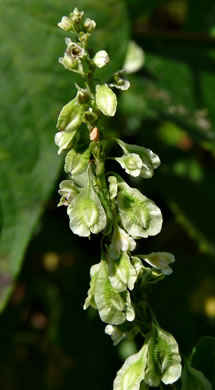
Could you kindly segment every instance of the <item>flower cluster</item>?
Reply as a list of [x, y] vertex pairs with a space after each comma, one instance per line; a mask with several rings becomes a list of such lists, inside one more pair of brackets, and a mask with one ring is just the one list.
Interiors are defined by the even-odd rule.
[[[84, 13], [76, 8], [71, 14], [62, 18], [59, 27], [72, 34], [72, 38], [66, 38], [66, 50], [64, 56], [58, 60], [68, 70], [77, 73], [82, 77], [85, 88], [76, 85], [77, 92], [75, 97], [63, 107], [59, 115], [57, 126], [58, 131], [55, 136], [55, 142], [58, 147], [58, 154], [65, 154], [65, 172], [69, 175], [68, 179], [61, 182], [59, 192], [61, 196], [59, 204], [67, 207], [70, 228], [74, 234], [87, 238], [92, 234], [102, 233], [102, 246], [101, 261], [91, 267], [90, 274], [91, 278], [90, 287], [84, 306], [85, 310], [90, 306], [98, 310], [101, 320], [107, 324], [105, 330], [112, 338], [115, 345], [126, 337], [135, 337], [138, 332], [144, 336], [143, 346], [138, 353], [128, 358], [118, 373], [114, 383], [114, 390], [123, 390], [140, 389], [141, 383], [154, 387], [159, 386], [161, 381], [165, 384], [173, 383], [180, 377], [181, 367], [177, 343], [171, 335], [160, 328], [147, 300], [149, 286], [173, 272], [169, 265], [174, 262], [174, 256], [166, 252], [155, 252], [145, 255], [135, 255], [136, 240], [157, 235], [162, 228], [162, 214], [158, 206], [137, 189], [131, 187], [115, 172], [105, 174], [105, 160], [110, 157], [106, 153], [106, 144], [100, 124], [102, 116], [114, 117], [117, 107], [117, 97], [112, 88], [126, 91], [131, 84], [125, 79], [123, 70], [116, 72], [110, 83], [93, 78], [95, 69], [105, 66], [110, 60], [107, 52], [102, 50], [94, 54], [88, 50], [88, 39], [96, 26], [96, 22], [88, 18], [84, 19]], [[142, 146], [128, 144], [117, 138], [113, 138], [114, 143], [119, 146], [123, 154], [119, 157], [111, 157], [130, 175], [134, 177], [151, 178], [160, 163], [159, 157], [149, 149]]]

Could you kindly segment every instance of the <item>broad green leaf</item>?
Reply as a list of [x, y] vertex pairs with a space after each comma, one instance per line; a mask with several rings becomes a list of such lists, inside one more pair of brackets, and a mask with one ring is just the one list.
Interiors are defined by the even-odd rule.
[[109, 254], [112, 259], [118, 259], [121, 254], [121, 252], [133, 251], [135, 249], [136, 245], [136, 244], [133, 238], [131, 237], [122, 229], [116, 224], [114, 230], [109, 250]]
[[184, 366], [183, 368], [181, 380], [182, 380], [182, 385], [181, 390], [212, 390], [212, 386], [211, 384], [201, 371], [198, 370], [192, 367], [191, 366], [189, 362], [185, 359], [184, 360]]
[[109, 88], [106, 84], [104, 85], [97, 85], [96, 88], [96, 103], [98, 107], [103, 114], [107, 116], [114, 116], [116, 111], [117, 105], [117, 99], [115, 93], [111, 90], [113, 89]]
[[1, 60], [0, 68], [1, 78], [1, 101], [0, 114], [1, 126], [0, 171], [1, 183], [0, 198], [1, 220], [0, 255], [0, 311], [2, 311], [11, 292], [16, 277], [20, 270], [24, 254], [37, 225], [39, 219], [46, 205], [57, 179], [62, 161], [56, 154], [56, 147], [53, 141], [57, 115], [68, 93], [68, 87], [64, 89], [67, 80], [60, 72], [57, 60], [62, 42], [62, 37], [57, 32], [56, 22], [63, 8], [68, 6], [65, 0], [61, 2], [60, 8], [57, 8], [53, 1], [43, 0], [23, 0], [22, 2], [1, 0], [0, 11], [2, 18], [0, 26], [1, 44], [0, 50]]
[[[131, 160], [131, 167], [129, 167], [129, 159], [126, 167], [126, 161], [124, 161], [124, 163], [125, 167], [123, 167], [126, 171], [126, 172], [131, 174], [132, 176], [132, 170], [133, 172], [133, 176], [138, 176], [139, 174], [144, 178], [149, 178], [153, 177], [154, 169], [158, 168], [160, 164], [160, 160], [158, 156], [149, 149], [141, 146], [127, 144], [119, 139], [116, 139], [116, 141], [121, 147], [126, 156], [130, 156], [130, 160], [132, 156], [134, 160], [133, 165]], [[135, 156], [139, 156], [139, 157], [138, 161]], [[140, 163], [140, 158], [141, 160], [141, 166]], [[135, 165], [135, 161], [136, 159], [136, 163]]]
[[96, 234], [100, 232], [105, 228], [106, 224], [106, 215], [102, 205], [91, 184], [89, 179], [88, 179], [84, 188], [80, 192], [77, 196], [72, 204], [68, 206], [67, 212], [69, 216], [70, 222], [70, 227], [74, 234], [81, 236], [86, 237], [90, 236], [90, 232]]
[[65, 159], [65, 167], [64, 165], [65, 172], [69, 173], [73, 176], [74, 175], [78, 175], [84, 172], [87, 168], [89, 163], [90, 155], [90, 150], [88, 146], [89, 145], [81, 145], [76, 148], [69, 151]]
[[172, 269], [169, 266], [169, 264], [175, 262], [175, 258], [173, 254], [166, 252], [153, 252], [153, 253], [146, 255], [139, 255], [139, 257], [145, 261], [153, 267], [160, 269], [163, 274], [165, 275], [169, 275], [172, 273]]
[[77, 99], [75, 97], [74, 99], [64, 106], [61, 111], [59, 115], [57, 123], [57, 127], [60, 131], [64, 131], [68, 132], [76, 130], [81, 126], [83, 113], [84, 113], [84, 106], [79, 104]]
[[126, 252], [122, 252], [121, 256], [116, 260], [113, 260], [111, 257], [109, 260], [109, 278], [112, 285], [116, 290], [120, 292], [125, 291], [128, 287], [131, 291], [134, 287], [134, 285], [137, 278], [137, 274], [135, 269], [131, 263], [128, 255]]
[[146, 342], [147, 346], [147, 362], [144, 381], [150, 386], [158, 387], [161, 380], [165, 385], [173, 383], [179, 379], [181, 375], [181, 357], [180, 357], [177, 343], [173, 336], [169, 333], [160, 328], [158, 325], [153, 324], [150, 336]]
[[91, 306], [96, 309], [97, 307], [96, 305], [94, 296], [96, 283], [100, 267], [101, 264], [99, 263], [94, 265], [93, 265], [90, 270], [91, 281], [90, 282], [90, 287], [87, 294], [88, 294], [84, 304], [84, 310], [85, 310], [90, 306]]
[[119, 211], [122, 224], [124, 228], [132, 237], [137, 239], [143, 237], [153, 236], [159, 233], [161, 229], [162, 223], [162, 215], [160, 209], [156, 206], [154, 202], [147, 198], [138, 190], [130, 187], [124, 182], [117, 183], [119, 189], [117, 198], [118, 202]]
[[127, 358], [121, 369], [119, 370], [115, 379], [114, 382], [113, 390], [139, 390], [141, 381], [144, 379], [146, 363], [147, 359], [147, 346], [145, 343], [142, 348], [141, 348], [139, 352]]
[[192, 366], [193, 367], [203, 372], [204, 374], [212, 384], [212, 388], [214, 388], [215, 384], [215, 337], [211, 337], [207, 336], [209, 337], [201, 337], [198, 341], [193, 349], [192, 354], [192, 358], [191, 362]]
[[106, 261], [102, 259], [96, 282], [95, 291], [94, 295], [97, 308], [98, 308], [99, 314], [102, 321], [115, 325], [123, 323], [126, 319], [126, 303], [125, 298], [121, 296], [119, 292], [113, 288], [110, 282], [108, 272], [108, 266]]

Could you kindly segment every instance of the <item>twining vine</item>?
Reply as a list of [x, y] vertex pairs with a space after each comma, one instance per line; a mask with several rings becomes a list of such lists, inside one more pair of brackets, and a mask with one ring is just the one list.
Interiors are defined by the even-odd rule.
[[111, 138], [119, 146], [122, 153], [121, 157], [108, 156], [106, 147], [107, 143], [100, 124], [103, 116], [114, 117], [117, 107], [117, 98], [112, 89], [126, 90], [130, 87], [129, 81], [125, 79], [123, 70], [116, 72], [109, 83], [94, 78], [95, 69], [106, 65], [110, 59], [105, 49], [93, 54], [88, 48], [88, 39], [96, 27], [95, 21], [85, 17], [76, 7], [69, 17], [64, 16], [58, 26], [71, 34], [71, 38], [66, 38], [66, 50], [64, 56], [58, 60], [66, 69], [80, 75], [83, 81], [84, 89], [76, 84], [77, 93], [73, 99], [63, 107], [59, 115], [55, 143], [59, 147], [58, 154], [65, 154], [65, 171], [70, 178], [61, 182], [59, 192], [61, 196], [59, 205], [66, 205], [72, 232], [83, 237], [88, 237], [92, 234], [101, 234], [101, 261], [91, 267], [90, 273], [91, 279], [89, 292], [84, 305], [84, 310], [90, 306], [98, 310], [101, 320], [106, 323], [105, 332], [110, 335], [115, 345], [125, 338], [133, 338], [139, 333], [143, 339], [143, 344], [139, 352], [129, 357], [118, 372], [113, 385], [113, 390], [142, 390], [174, 383], [181, 377], [181, 360], [177, 343], [171, 334], [161, 328], [147, 299], [151, 286], [171, 273], [170, 263], [174, 263], [174, 256], [167, 252], [153, 252], [149, 254], [132, 254], [135, 249], [137, 240], [158, 234], [162, 226], [162, 215], [159, 208], [136, 188], [132, 188], [115, 172], [105, 172], [105, 162], [109, 157], [117, 161], [126, 173], [134, 177], [151, 178], [155, 170], [160, 164], [159, 157], [150, 150], [142, 146], [128, 144], [117, 138]]

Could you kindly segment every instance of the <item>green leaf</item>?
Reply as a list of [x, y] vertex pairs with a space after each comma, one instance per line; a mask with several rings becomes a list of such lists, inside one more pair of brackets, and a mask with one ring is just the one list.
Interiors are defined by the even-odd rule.
[[191, 363], [193, 367], [203, 372], [206, 377], [208, 378], [211, 383], [213, 388], [214, 388], [215, 384], [215, 337], [211, 337], [207, 336], [209, 337], [201, 337], [197, 343], [196, 344], [192, 352], [192, 358]]
[[96, 103], [98, 107], [103, 114], [107, 116], [114, 116], [116, 111], [117, 105], [117, 99], [115, 94], [106, 84], [104, 85], [97, 85], [96, 88]]
[[64, 106], [61, 111], [58, 118], [57, 125], [56, 127], [61, 131], [65, 131], [68, 132], [76, 130], [81, 126], [83, 113], [84, 113], [84, 106], [79, 104], [77, 99], [75, 97], [74, 99]]
[[121, 221], [124, 228], [133, 238], [137, 239], [141, 237], [145, 238], [149, 236], [153, 236], [159, 233], [161, 229], [162, 223], [162, 215], [160, 210], [155, 204], [155, 203], [146, 197], [138, 190], [130, 187], [124, 182], [121, 182], [117, 184], [119, 189], [117, 198], [120, 216]]
[[153, 324], [150, 336], [146, 342], [148, 347], [147, 352], [147, 364], [145, 372], [145, 376], [144, 380], [149, 386], [156, 387], [160, 385], [160, 381], [167, 385], [173, 383], [179, 379], [181, 375], [181, 357], [180, 357], [177, 343], [173, 336], [169, 333], [160, 328], [158, 325]]
[[89, 163], [90, 157], [90, 150], [88, 146], [89, 145], [81, 145], [76, 148], [69, 151], [65, 159], [65, 167], [64, 165], [65, 172], [69, 173], [74, 176], [74, 175], [78, 175], [84, 172], [87, 168]]
[[140, 351], [126, 359], [126, 360], [122, 367], [118, 372], [114, 382], [113, 390], [139, 390], [141, 381], [144, 379], [146, 363], [147, 351], [147, 346], [148, 345], [144, 344]]
[[198, 370], [192, 367], [191, 366], [189, 362], [185, 359], [184, 360], [184, 366], [183, 368], [181, 380], [182, 380], [182, 385], [181, 390], [212, 390], [212, 386], [211, 384], [201, 371]]
[[106, 215], [101, 203], [92, 186], [89, 179], [88, 179], [84, 188], [80, 192], [75, 199], [73, 203], [69, 206], [67, 210], [70, 220], [70, 227], [74, 234], [81, 236], [86, 237], [90, 236], [90, 232], [96, 234], [100, 232], [105, 228], [106, 224]]
[[[56, 33], [57, 29], [56, 24], [60, 12], [53, 3], [47, 0], [27, 0], [10, 2], [2, 0], [0, 6], [0, 12], [2, 16], [0, 31], [2, 42], [0, 49], [1, 61], [0, 67], [1, 81], [1, 99], [0, 116], [1, 124], [0, 171], [1, 183], [0, 198], [1, 220], [0, 255], [0, 311], [2, 311], [11, 292], [16, 277], [20, 270], [25, 251], [46, 205], [57, 179], [62, 161], [56, 154], [56, 147], [53, 140], [56, 118], [67, 92], [63, 90], [67, 80], [60, 73], [57, 60], [62, 42], [62, 37]], [[60, 7], [66, 7], [66, 1], [63, 0]]]
[[94, 294], [96, 305], [98, 309], [101, 320], [110, 324], [117, 325], [123, 323], [126, 319], [126, 303], [125, 298], [121, 296], [119, 292], [113, 288], [110, 282], [108, 272], [108, 266], [106, 261], [102, 259], [96, 282], [95, 290], [95, 294]]
[[131, 263], [128, 255], [126, 252], [122, 252], [121, 256], [117, 260], [109, 259], [109, 278], [112, 285], [116, 290], [120, 292], [125, 291], [128, 287], [131, 291], [134, 287], [134, 286], [137, 276], [135, 269]]

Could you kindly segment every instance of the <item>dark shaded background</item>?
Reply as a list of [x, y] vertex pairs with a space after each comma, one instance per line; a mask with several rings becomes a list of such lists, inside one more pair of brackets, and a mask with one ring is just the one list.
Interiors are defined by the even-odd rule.
[[[83, 311], [82, 307], [89, 284], [89, 267], [99, 261], [99, 238], [93, 236], [90, 241], [74, 236], [69, 229], [65, 208], [56, 209], [58, 182], [64, 178], [61, 158], [57, 156], [57, 149], [53, 141], [57, 116], [63, 104], [73, 97], [73, 74], [64, 70], [58, 63], [58, 57], [64, 53], [64, 33], [56, 27], [57, 22], [77, 5], [86, 12], [86, 16], [95, 18], [98, 27], [92, 45], [97, 49], [107, 49], [112, 61], [101, 73], [108, 79], [112, 72], [122, 67], [129, 40], [134, 39], [145, 51], [145, 63], [142, 69], [130, 76], [131, 88], [120, 95], [117, 115], [106, 124], [106, 134], [114, 134], [129, 142], [149, 147], [160, 156], [162, 164], [151, 180], [130, 180], [130, 184], [136, 186], [159, 205], [163, 213], [164, 221], [162, 232], [156, 237], [140, 241], [137, 252], [168, 251], [175, 254], [174, 273], [153, 288], [150, 300], [161, 326], [175, 335], [183, 354], [189, 355], [200, 336], [214, 336], [215, 320], [215, 251], [214, 232], [215, 210], [214, 204], [215, 194], [214, 174], [215, 162], [215, 6], [212, 1], [190, 0], [112, 0], [98, 1], [34, 0], [12, 1], [2, 0], [0, 5], [1, 17], [0, 33], [1, 39], [0, 52], [1, 56], [0, 161], [1, 188], [0, 193], [1, 239], [0, 244], [0, 307], [4, 307], [15, 277], [19, 273], [12, 295], [0, 318], [0, 390], [28, 390], [111, 389], [113, 379], [124, 358], [136, 350], [136, 345], [130, 342], [114, 348], [108, 336], [104, 334], [104, 325], [94, 310]], [[197, 365], [215, 385], [215, 348], [210, 342], [210, 349], [202, 352], [202, 360]], [[109, 168], [119, 169], [115, 164]]]

